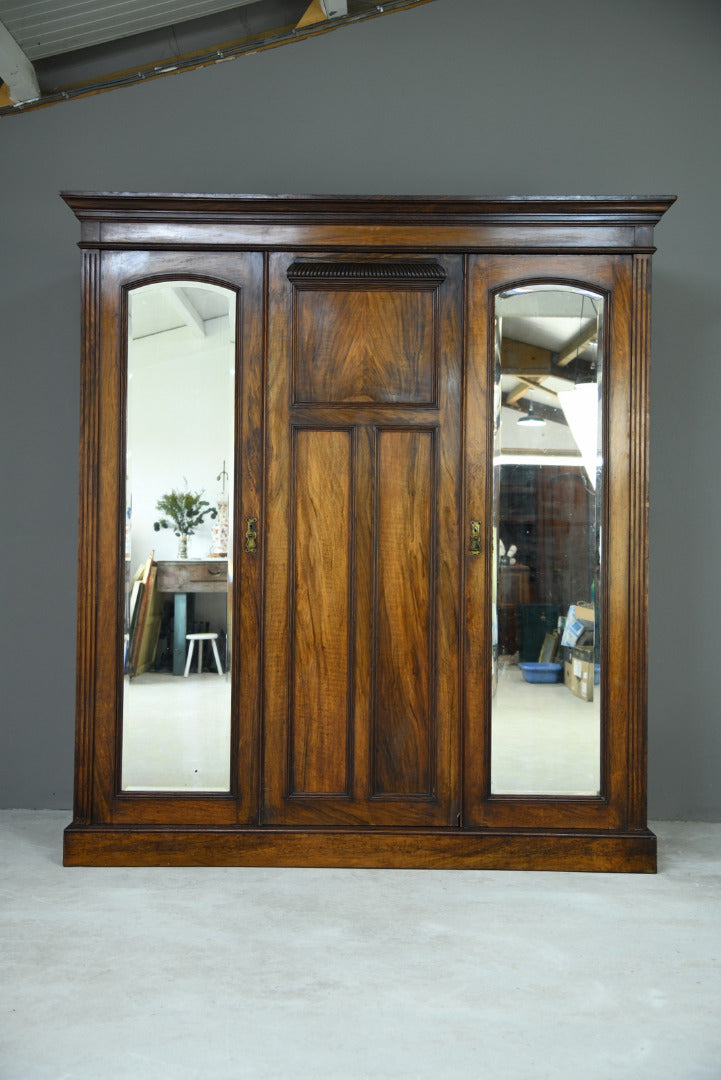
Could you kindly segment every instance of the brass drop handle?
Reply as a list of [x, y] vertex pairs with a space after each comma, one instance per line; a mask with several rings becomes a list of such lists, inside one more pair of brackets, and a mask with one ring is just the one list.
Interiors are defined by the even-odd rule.
[[245, 552], [254, 554], [257, 550], [257, 541], [258, 535], [256, 518], [248, 518], [246, 521], [245, 546]]
[[471, 519], [470, 524], [470, 533], [469, 554], [473, 556], [481, 555], [481, 524], [479, 520]]

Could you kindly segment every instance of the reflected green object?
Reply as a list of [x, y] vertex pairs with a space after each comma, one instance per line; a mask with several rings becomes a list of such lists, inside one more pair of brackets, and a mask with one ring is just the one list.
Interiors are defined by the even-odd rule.
[[203, 492], [178, 491], [174, 489], [170, 492], [162, 496], [156, 503], [156, 509], [167, 516], [155, 521], [152, 526], [156, 530], [172, 528], [176, 536], [192, 536], [208, 515], [213, 519], [217, 517], [217, 509], [206, 500], [202, 498]]

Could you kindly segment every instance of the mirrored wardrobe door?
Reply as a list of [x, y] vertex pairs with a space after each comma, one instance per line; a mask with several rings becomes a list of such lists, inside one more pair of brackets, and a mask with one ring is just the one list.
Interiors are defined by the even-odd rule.
[[239, 544], [246, 518], [258, 525], [260, 497], [262, 338], [262, 255], [151, 253], [104, 255], [104, 335], [100, 351], [100, 413], [117, 407], [120, 431], [98, 427], [99, 456], [108, 463], [99, 495], [104, 517], [115, 516], [114, 533], [100, 537], [115, 575], [107, 590], [117, 597], [114, 620], [107, 603], [104, 624], [114, 623], [116, 645], [113, 699], [99, 682], [95, 733], [103, 740], [112, 725], [115, 759], [103, 759], [96, 797], [114, 820], [132, 819], [139, 801], [156, 808], [159, 819], [238, 820], [237, 798], [247, 820], [255, 809], [250, 751], [257, 737], [259, 559]]
[[230, 645], [233, 531], [236, 295], [232, 290], [195, 280], [172, 279], [134, 287], [128, 291], [125, 522], [125, 584], [123, 658], [122, 791], [230, 791], [231, 650]]
[[604, 300], [598, 293], [561, 283], [534, 283], [496, 292], [493, 311], [495, 348], [492, 543], [492, 623], [491, 792], [495, 794], [600, 795], [600, 594], [603, 508], [602, 399]]
[[610, 431], [604, 378], [612, 348], [622, 348], [621, 305], [613, 306], [614, 274], [592, 257], [554, 259], [493, 257], [473, 265], [469, 336], [467, 609], [469, 652], [467, 658], [467, 703], [466, 820], [513, 824], [521, 813], [568, 823], [611, 822], [621, 811], [609, 801], [610, 761], [623, 750], [609, 727], [603, 670], [609, 606], [604, 584], [608, 579], [607, 474]]

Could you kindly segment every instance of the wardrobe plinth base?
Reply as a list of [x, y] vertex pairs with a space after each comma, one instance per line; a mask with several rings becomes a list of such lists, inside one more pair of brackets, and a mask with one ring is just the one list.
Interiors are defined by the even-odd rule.
[[656, 869], [656, 836], [648, 830], [633, 833], [441, 830], [402, 830], [322, 828], [300, 829], [271, 827], [251, 828], [128, 827], [72, 824], [64, 833], [64, 866], [228, 866], [469, 869], [655, 873]]

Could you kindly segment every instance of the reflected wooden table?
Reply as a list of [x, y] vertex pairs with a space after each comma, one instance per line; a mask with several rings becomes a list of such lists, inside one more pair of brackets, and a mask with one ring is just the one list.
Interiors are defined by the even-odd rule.
[[180, 560], [157, 561], [157, 571], [156, 588], [159, 592], [173, 594], [174, 598], [173, 667], [173, 674], [183, 676], [185, 663], [187, 623], [187, 598], [189, 593], [226, 593], [228, 582], [228, 559], [186, 559]]

